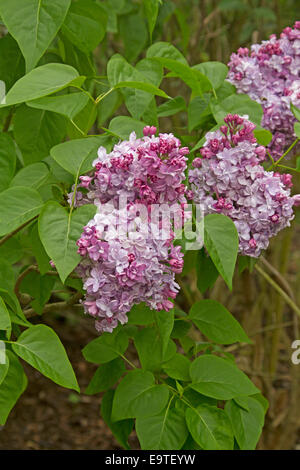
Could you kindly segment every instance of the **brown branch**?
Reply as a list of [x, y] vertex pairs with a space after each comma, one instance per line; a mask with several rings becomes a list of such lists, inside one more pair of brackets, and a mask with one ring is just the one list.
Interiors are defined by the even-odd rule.
[[285, 278], [282, 275], [277, 269], [262, 256], [261, 255], [260, 260], [269, 270], [270, 270], [273, 275], [277, 277], [278, 281], [280, 282], [282, 287], [286, 290], [287, 294], [295, 301], [295, 299], [294, 294]]
[[[51, 303], [45, 305], [42, 314], [44, 314], [50, 312], [55, 312], [55, 311], [59, 312], [71, 307], [72, 308], [82, 308], [82, 305], [76, 303], [82, 298], [83, 294], [79, 292], [76, 292], [71, 298], [66, 301], [57, 302]], [[38, 315], [39, 315], [34, 309], [30, 308], [23, 311], [24, 315], [28, 318]]]

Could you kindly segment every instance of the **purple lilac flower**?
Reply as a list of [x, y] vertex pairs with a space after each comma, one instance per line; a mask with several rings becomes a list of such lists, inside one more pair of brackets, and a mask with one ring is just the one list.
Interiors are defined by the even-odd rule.
[[273, 138], [269, 145], [269, 149], [274, 159], [278, 159], [288, 148], [296, 138], [293, 127], [296, 120], [290, 109], [290, 103], [300, 108], [300, 21], [296, 21], [293, 29], [289, 27], [285, 28], [277, 40], [276, 35], [271, 35], [269, 40], [261, 43], [252, 45], [250, 56], [248, 48], [240, 48], [237, 52], [232, 54], [229, 64], [230, 68], [228, 78], [230, 82], [236, 86], [238, 93], [245, 93], [262, 105], [264, 113], [262, 122], [262, 126], [272, 132]]
[[[112, 331], [119, 323], [123, 324], [127, 322], [127, 314], [135, 303], [145, 302], [151, 309], [168, 310], [174, 306], [171, 300], [176, 297], [179, 287], [175, 280], [175, 274], [181, 272], [183, 265], [183, 256], [179, 246], [174, 246], [173, 224], [163, 215], [171, 206], [183, 217], [186, 202], [185, 193], [186, 189], [182, 182], [185, 178], [187, 148], [181, 146], [180, 141], [171, 134], [160, 134], [156, 137], [156, 127], [146, 126], [143, 139], [137, 139], [135, 133], [131, 133], [128, 141], [123, 141], [114, 146], [113, 150], [109, 153], [101, 146], [98, 151], [98, 157], [93, 163], [95, 170], [91, 176], [82, 176], [76, 196], [76, 206], [93, 202], [97, 207], [97, 214], [87, 225], [77, 243], [82, 260], [76, 270], [83, 279], [86, 296], [83, 305], [86, 312], [95, 318], [97, 331]], [[154, 223], [152, 217], [154, 204], [163, 204], [164, 209]], [[161, 231], [161, 237], [156, 237], [157, 231]], [[121, 201], [125, 201], [125, 205], [120, 207]]]
[[258, 257], [263, 249], [268, 247], [269, 239], [289, 225], [294, 216], [292, 206], [299, 204], [299, 195], [290, 197], [291, 175], [270, 171], [266, 171], [260, 163], [265, 157], [266, 149], [258, 145], [253, 133], [255, 126], [244, 117], [229, 114], [224, 120], [226, 125], [221, 126], [219, 130], [207, 133], [205, 145], [200, 151], [203, 158], [196, 158], [193, 162], [193, 168], [189, 172], [189, 179], [195, 202], [202, 204], [205, 213], [221, 213], [230, 217], [236, 226], [239, 236], [239, 250], [241, 254]]

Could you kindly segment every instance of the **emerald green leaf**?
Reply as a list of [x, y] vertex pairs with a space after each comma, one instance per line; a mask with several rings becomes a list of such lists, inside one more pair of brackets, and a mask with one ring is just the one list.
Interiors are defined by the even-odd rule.
[[35, 257], [36, 258], [39, 270], [42, 275], [46, 273], [49, 269], [50, 268], [50, 264], [49, 263], [50, 259], [45, 250], [40, 239], [38, 231], [38, 223], [35, 223], [32, 227], [32, 228], [29, 234], [29, 240], [30, 246]]
[[181, 111], [186, 111], [186, 104], [184, 99], [180, 96], [173, 98], [159, 106], [157, 112], [158, 117], [167, 117], [175, 114]]
[[44, 375], [59, 385], [78, 391], [80, 391], [73, 369], [69, 361], [65, 350], [56, 333], [48, 326], [40, 324], [30, 327], [19, 335], [17, 342], [12, 344], [13, 351], [20, 357]]
[[40, 213], [43, 203], [43, 202], [40, 196], [36, 190], [26, 187], [13, 187], [8, 189], [7, 189], [0, 194], [0, 235], [4, 235], [11, 232]]
[[19, 79], [7, 93], [5, 103], [1, 106], [9, 106], [43, 97], [49, 95], [75, 83], [75, 81], [79, 76], [78, 72], [72, 67], [68, 65], [56, 63], [48, 63], [38, 67]]
[[25, 63], [21, 52], [16, 41], [8, 34], [0, 39], [0, 79], [5, 83], [6, 87], [6, 91], [8, 91], [16, 81], [24, 75], [25, 71]]
[[112, 408], [115, 390], [108, 390], [102, 398], [101, 405], [101, 414], [104, 421], [110, 429], [117, 440], [125, 449], [129, 450], [130, 448], [128, 444], [128, 438], [133, 428], [134, 421], [131, 419], [123, 420], [119, 422], [112, 422], [111, 417]]
[[263, 113], [261, 105], [255, 101], [252, 100], [248, 95], [238, 94], [234, 94], [229, 96], [220, 102], [216, 100], [211, 100], [210, 106], [215, 119], [219, 125], [219, 123], [223, 123], [224, 118], [228, 113], [232, 113], [242, 115], [248, 115], [250, 121], [251, 121], [259, 126], [261, 125], [262, 115]]
[[193, 438], [200, 446], [203, 450], [229, 450], [233, 449], [234, 441], [230, 422], [224, 410], [213, 406], [204, 405], [200, 405], [196, 408], [188, 408], [186, 411], [186, 423]]
[[27, 378], [24, 372], [23, 368], [17, 358], [12, 352], [7, 350], [6, 352], [9, 362], [9, 367], [4, 379], [0, 386], [0, 425], [4, 425], [10, 412], [16, 403], [19, 398], [27, 387]]
[[33, 271], [28, 273], [26, 277], [22, 280], [19, 291], [30, 295], [34, 299], [30, 302], [32, 307], [38, 314], [42, 314], [44, 305], [48, 302], [55, 283], [55, 277], [50, 275], [41, 275], [38, 271]]
[[21, 151], [25, 165], [31, 164], [39, 161], [48, 156], [50, 151], [51, 147], [61, 141], [64, 136], [66, 131], [65, 118], [55, 113], [38, 109], [31, 109], [24, 104], [17, 109], [14, 118], [14, 137]]
[[210, 397], [222, 400], [228, 400], [237, 396], [244, 395], [252, 395], [258, 393], [259, 391], [245, 374], [237, 368], [235, 364], [219, 357], [212, 355], [202, 355], [195, 359], [191, 365], [190, 372], [193, 383], [192, 383], [191, 387], [201, 393]]
[[222, 214], [210, 214], [204, 217], [204, 240], [205, 246], [209, 254], [217, 269], [230, 289], [232, 289], [232, 282], [238, 250], [239, 243], [237, 230], [234, 224], [230, 218]]
[[156, 43], [149, 47], [147, 51], [146, 57], [148, 58], [152, 58], [157, 57], [171, 59], [185, 65], [189, 65], [188, 64], [185, 58], [176, 47], [175, 48], [172, 44], [165, 42], [156, 42]]
[[214, 61], [209, 62], [204, 62], [193, 67], [192, 68], [199, 71], [208, 78], [212, 85], [216, 91], [223, 83], [227, 76], [228, 72], [228, 67], [224, 64], [220, 62]]
[[209, 104], [211, 98], [211, 94], [206, 93], [202, 96], [197, 96], [190, 101], [188, 108], [188, 129], [190, 133], [193, 130], [198, 127], [203, 127], [209, 119], [213, 119], [212, 116]]
[[[5, 349], [3, 348], [3, 344], [6, 344], [0, 342], [0, 387], [7, 374], [9, 367], [9, 359]], [[0, 322], [1, 320], [1, 304], [0, 306]]]
[[294, 125], [294, 131], [298, 139], [299, 138], [300, 140], [300, 123], [298, 122], [297, 121]]
[[143, 2], [147, 19], [148, 23], [149, 32], [150, 38], [151, 43], [152, 41], [152, 35], [156, 22], [158, 13], [159, 5], [159, 0], [143, 0]]
[[196, 267], [197, 273], [197, 286], [201, 293], [205, 293], [207, 289], [212, 287], [215, 283], [219, 275], [219, 273], [211, 259], [206, 253], [204, 249], [198, 250]]
[[112, 409], [112, 420], [115, 421], [130, 418], [144, 417], [154, 415], [160, 413], [167, 403], [169, 395], [168, 388], [164, 385], [156, 385], [154, 376], [150, 371], [132, 370], [125, 376], [116, 389]]
[[297, 120], [300, 121], [300, 109], [296, 107], [296, 106], [291, 103], [290, 108], [291, 106], [291, 110]]
[[0, 248], [0, 258], [7, 260], [10, 264], [13, 264], [19, 261], [22, 257], [24, 253], [23, 252], [23, 248], [18, 238], [16, 237], [12, 237], [8, 239], [7, 239], [5, 243], [6, 244], [1, 245]]
[[272, 133], [269, 131], [265, 129], [255, 129], [254, 131], [254, 135], [257, 140], [257, 143], [261, 145], [266, 146], [271, 142], [272, 138]]
[[99, 337], [93, 340], [83, 348], [82, 352], [85, 359], [90, 362], [98, 364], [103, 364], [111, 361], [119, 356], [123, 355], [126, 350], [128, 346], [128, 337], [124, 330], [114, 330], [113, 333], [104, 333]]
[[97, 369], [84, 393], [90, 395], [91, 395], [105, 391], [114, 385], [125, 372], [125, 366], [124, 362], [121, 358], [117, 358], [113, 360], [104, 364]]
[[70, 5], [70, 0], [27, 0], [23, 3], [18, 0], [0, 0], [0, 14], [8, 30], [18, 43], [21, 50], [25, 58], [27, 71], [32, 69], [46, 50], [56, 35], [63, 22]]
[[76, 267], [80, 260], [80, 256], [77, 251], [76, 241], [80, 238], [84, 225], [93, 218], [96, 208], [94, 205], [85, 205], [78, 208], [74, 211], [69, 213], [64, 207], [60, 206], [57, 202], [50, 201], [45, 204], [42, 210], [39, 219], [39, 232], [40, 238], [48, 255], [54, 262], [63, 283], [67, 277]]
[[52, 148], [50, 153], [54, 160], [63, 168], [70, 173], [77, 179], [81, 175], [92, 169], [92, 163], [97, 157], [97, 151], [100, 146], [107, 146], [109, 138], [106, 136], [97, 136], [95, 137], [89, 137], [81, 139], [76, 139], [61, 143]]
[[156, 323], [161, 341], [162, 353], [162, 357], [164, 357], [166, 353], [169, 343], [171, 333], [173, 329], [174, 323], [174, 309], [169, 310], [168, 312], [163, 310], [155, 312], [155, 317]]
[[134, 338], [134, 343], [138, 353], [139, 359], [143, 369], [153, 371], [157, 371], [161, 369], [163, 363], [167, 361], [176, 354], [176, 348], [175, 343], [171, 340], [168, 341], [168, 343], [165, 354], [162, 354], [162, 342], [161, 338], [159, 334], [155, 328], [144, 328], [137, 333]]
[[148, 325], [154, 323], [155, 320], [154, 315], [154, 311], [149, 308], [146, 304], [142, 303], [133, 306], [128, 315], [128, 324], [143, 325]]
[[241, 450], [254, 450], [261, 434], [264, 423], [264, 410], [262, 405], [253, 397], [247, 397], [248, 411], [241, 407], [232, 400], [228, 401], [225, 406], [225, 411], [230, 419], [235, 437]]
[[171, 377], [178, 380], [189, 381], [191, 380], [189, 370], [191, 363], [187, 357], [180, 354], [176, 353], [168, 362], [164, 363], [163, 368], [164, 371]]
[[138, 121], [130, 117], [126, 116], [117, 116], [110, 121], [109, 130], [118, 136], [122, 139], [127, 139], [132, 131], [136, 132], [137, 137], [143, 137], [143, 130], [146, 124], [142, 121]]
[[15, 175], [10, 184], [10, 187], [22, 186], [26, 186], [37, 189], [46, 181], [49, 176], [49, 172], [48, 168], [46, 164], [42, 162], [38, 162], [29, 165], [22, 169]]
[[10, 316], [5, 303], [2, 298], [1, 296], [0, 298], [0, 330], [11, 330], [11, 323]]
[[89, 96], [83, 92], [77, 92], [64, 95], [53, 96], [40, 98], [32, 101], [27, 101], [26, 103], [29, 107], [46, 110], [58, 113], [63, 115], [71, 120], [84, 108], [89, 100]]
[[144, 91], [153, 95], [155, 95], [163, 97], [167, 99], [171, 98], [162, 90], [149, 83], [145, 83], [136, 81], [123, 81], [121, 82], [120, 82], [114, 86], [115, 89], [122, 88], [132, 88]]
[[139, 441], [143, 450], [172, 450], [181, 449], [188, 435], [188, 431], [184, 417], [183, 411], [168, 407], [160, 413], [154, 416], [139, 418], [136, 421], [136, 430]]
[[106, 11], [98, 4], [90, 0], [80, 0], [72, 3], [69, 10], [62, 27], [62, 32], [78, 49], [87, 54], [93, 51], [105, 36], [107, 19]]
[[15, 171], [16, 161], [16, 153], [15, 146], [13, 141], [9, 135], [5, 133], [1, 133], [0, 136], [0, 192], [8, 188], [13, 177]]
[[132, 14], [123, 15], [119, 17], [118, 21], [119, 27], [119, 32], [124, 44], [124, 54], [127, 60], [131, 62], [135, 61], [138, 57], [145, 47], [148, 39], [148, 33], [146, 23], [139, 12], [137, 13], [133, 12]]
[[250, 343], [251, 342], [241, 326], [238, 322], [223, 305], [216, 301], [211, 299], [205, 299], [195, 303], [190, 309], [189, 316], [192, 321], [207, 338], [220, 344], [231, 344], [238, 341]]

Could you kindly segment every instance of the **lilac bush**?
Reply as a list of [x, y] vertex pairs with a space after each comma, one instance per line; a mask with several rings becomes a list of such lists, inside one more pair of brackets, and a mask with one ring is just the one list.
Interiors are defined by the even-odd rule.
[[299, 196], [291, 197], [290, 192], [292, 176], [288, 174], [281, 174], [271, 171], [266, 171], [261, 164], [265, 157], [266, 151], [265, 147], [258, 145], [253, 133], [256, 126], [244, 117], [229, 114], [224, 120], [226, 125], [221, 126], [218, 131], [206, 133], [206, 141], [200, 152], [203, 158], [194, 158], [193, 167], [189, 172], [189, 180], [193, 193], [194, 201], [202, 204], [206, 213], [221, 213], [230, 217], [234, 222], [239, 235], [239, 251], [244, 255], [258, 257], [262, 251], [268, 247], [269, 239], [288, 226], [293, 218], [293, 205], [297, 203]]
[[[183, 265], [181, 247], [173, 245], [174, 234], [171, 223], [163, 213], [172, 207], [180, 218], [186, 202], [184, 181], [188, 149], [181, 146], [180, 141], [171, 134], [160, 134], [156, 137], [156, 127], [145, 126], [143, 139], [137, 139], [135, 133], [131, 133], [129, 140], [118, 143], [109, 154], [103, 146], [98, 149], [98, 157], [93, 163], [95, 170], [92, 176], [82, 176], [76, 196], [76, 204], [94, 203], [97, 207], [97, 214], [86, 226], [82, 235], [78, 241], [78, 252], [83, 258], [77, 270], [83, 280], [87, 294], [83, 304], [86, 312], [96, 318], [96, 327], [98, 331], [112, 331], [120, 321], [121, 325], [127, 322], [127, 314], [135, 303], [145, 302], [152, 309], [168, 311], [174, 304], [168, 299], [176, 297], [179, 287], [175, 280], [175, 273], [181, 272]], [[150, 217], [158, 204], [162, 207], [162, 212], [156, 219]]]
[[259, 44], [252, 45], [250, 55], [248, 48], [241, 48], [231, 55], [229, 64], [230, 69], [228, 77], [229, 81], [236, 86], [238, 93], [245, 93], [262, 105], [264, 113], [262, 122], [262, 126], [274, 133], [269, 148], [274, 159], [278, 159], [296, 138], [293, 127], [296, 120], [290, 109], [290, 103], [300, 108], [300, 21], [296, 21], [293, 29], [289, 27], [285, 28], [278, 39], [273, 33], [270, 39]]

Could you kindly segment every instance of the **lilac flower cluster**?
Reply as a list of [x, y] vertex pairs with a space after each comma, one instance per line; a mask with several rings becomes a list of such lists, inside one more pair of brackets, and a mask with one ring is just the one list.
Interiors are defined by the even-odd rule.
[[273, 138], [269, 146], [270, 152], [276, 161], [296, 138], [293, 128], [295, 119], [290, 109], [290, 103], [300, 108], [300, 21], [296, 21], [293, 29], [289, 27], [285, 28], [277, 40], [276, 35], [271, 35], [269, 40], [261, 43], [252, 45], [250, 57], [248, 48], [240, 48], [237, 52], [232, 54], [229, 64], [230, 69], [228, 77], [229, 81], [236, 86], [238, 92], [247, 94], [254, 100], [261, 104], [264, 112], [262, 126], [272, 132]]
[[268, 247], [269, 239], [291, 223], [293, 216], [292, 204], [299, 205], [299, 196], [290, 197], [291, 181], [292, 177], [288, 174], [281, 174], [271, 171], [266, 171], [260, 163], [265, 158], [266, 148], [258, 145], [253, 133], [255, 126], [247, 118], [229, 114], [224, 120], [226, 124], [216, 131], [207, 133], [205, 145], [200, 151], [203, 158], [194, 158], [193, 167], [189, 172], [189, 180], [193, 194], [194, 201], [202, 204], [204, 213], [221, 213], [230, 217], [235, 224], [239, 235], [239, 250], [241, 254], [258, 257], [263, 249]]
[[[151, 309], [168, 310], [174, 306], [170, 299], [176, 298], [179, 288], [175, 280], [175, 274], [181, 272], [183, 265], [183, 255], [180, 250], [180, 246], [174, 247], [173, 223], [165, 220], [164, 213], [172, 206], [182, 217], [186, 202], [185, 193], [186, 187], [182, 182], [185, 178], [187, 148], [181, 147], [180, 141], [171, 134], [160, 134], [156, 137], [156, 127], [146, 126], [143, 139], [137, 139], [135, 133], [131, 133], [129, 140], [118, 143], [109, 154], [102, 146], [98, 151], [98, 157], [93, 163], [95, 170], [92, 176], [82, 176], [76, 196], [76, 206], [93, 202], [97, 207], [97, 214], [87, 225], [77, 243], [82, 260], [77, 269], [84, 282], [84, 287], [87, 293], [83, 303], [85, 311], [96, 319], [96, 327], [98, 331], [112, 331], [120, 321], [121, 325], [127, 322], [127, 314], [135, 303], [145, 302]], [[150, 216], [158, 204], [164, 208], [154, 223]]]

